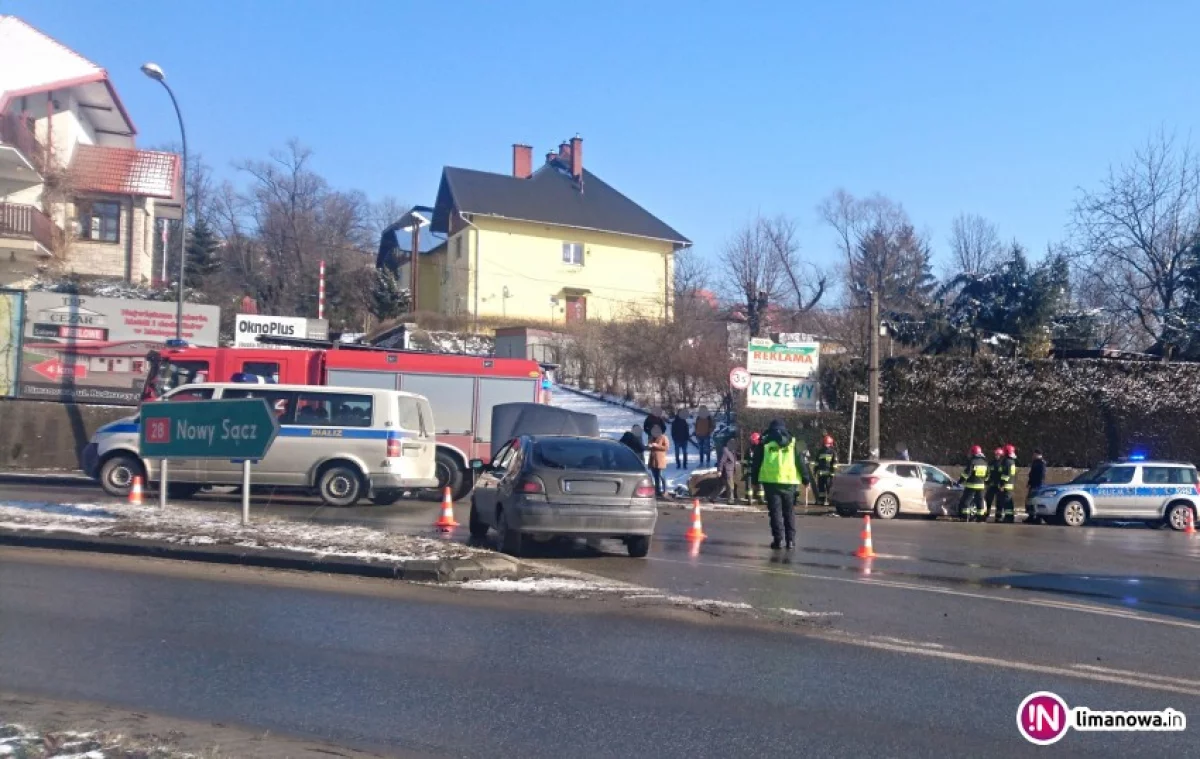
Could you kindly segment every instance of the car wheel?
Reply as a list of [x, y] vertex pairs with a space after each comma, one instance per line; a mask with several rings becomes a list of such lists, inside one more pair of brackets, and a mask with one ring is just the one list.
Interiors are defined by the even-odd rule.
[[1066, 501], [1059, 507], [1058, 516], [1062, 523], [1069, 527], [1080, 527], [1086, 524], [1088, 520], [1088, 516], [1086, 504], [1082, 500], [1073, 498]]
[[473, 499], [469, 514], [469, 533], [471, 537], [477, 540], [483, 540], [487, 536], [489, 528], [486, 522], [483, 521], [479, 513], [479, 508]]
[[521, 533], [509, 527], [506, 514], [503, 510], [500, 510], [497, 519], [496, 529], [497, 529], [500, 551], [511, 556], [518, 557], [522, 555], [523, 542]]
[[350, 507], [358, 501], [362, 490], [362, 485], [359, 473], [348, 465], [339, 464], [326, 469], [320, 476], [318, 484], [318, 492], [319, 496], [325, 504], [335, 507]]
[[1169, 508], [1167, 513], [1166, 522], [1173, 529], [1177, 531], [1183, 531], [1187, 529], [1189, 513], [1192, 515], [1194, 525], [1196, 515], [1191, 504], [1182, 502], [1174, 504]]
[[402, 497], [403, 491], [397, 490], [384, 490], [382, 491], [377, 491], [372, 495], [371, 500], [375, 505], [384, 506], [388, 506], [392, 505]]
[[628, 553], [632, 558], [643, 558], [647, 556], [649, 552], [651, 544], [651, 536], [630, 536], [625, 540]]
[[127, 455], [117, 455], [105, 461], [101, 468], [100, 477], [100, 483], [102, 488], [108, 495], [116, 497], [127, 497], [132, 487], [134, 477], [141, 477], [145, 482], [145, 471], [140, 461], [135, 457]]
[[[170, 498], [184, 500], [189, 499], [196, 495], [202, 487], [200, 484], [188, 483], [172, 483], [168, 482], [168, 494]], [[168, 481], [170, 476], [168, 471]]]
[[895, 518], [899, 512], [900, 506], [898, 499], [894, 494], [886, 493], [878, 497], [874, 507], [874, 513], [879, 519], [887, 520]]

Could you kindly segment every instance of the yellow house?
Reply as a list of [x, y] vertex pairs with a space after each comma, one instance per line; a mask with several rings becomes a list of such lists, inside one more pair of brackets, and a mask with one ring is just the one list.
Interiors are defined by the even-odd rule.
[[423, 310], [432, 308], [435, 298], [439, 313], [559, 323], [589, 320], [621, 320], [639, 317], [672, 318], [674, 255], [691, 241], [583, 168], [582, 140], [578, 136], [547, 155], [545, 165], [532, 171], [532, 147], [514, 144], [512, 175], [448, 167], [444, 168], [432, 219], [432, 233], [446, 236], [445, 245], [427, 255], [431, 265], [439, 270], [439, 280], [425, 289], [424, 262], [420, 268], [422, 287], [418, 294]]

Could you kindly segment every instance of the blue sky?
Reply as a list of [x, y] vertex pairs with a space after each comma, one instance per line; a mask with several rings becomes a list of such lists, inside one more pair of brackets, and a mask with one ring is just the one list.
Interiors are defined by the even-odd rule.
[[1200, 112], [1195, 83], [1200, 57], [1194, 38], [1200, 3], [1081, 1], [767, 3], [653, 2], [485, 2], [425, 3], [366, 1], [80, 3], [69, 0], [0, 0], [0, 11], [20, 16], [107, 69], [139, 128], [139, 145], [150, 146], [178, 139], [166, 93], [137, 71], [145, 59], [162, 64], [182, 101], [191, 145], [224, 175], [234, 160], [262, 157], [294, 136], [315, 150], [315, 166], [336, 186], [431, 204], [443, 164], [507, 172], [513, 141], [533, 144], [536, 157], [576, 132], [584, 137], [586, 166], [694, 240], [698, 252], [712, 257], [736, 227], [759, 213], [792, 215], [800, 224], [805, 249], [817, 263], [834, 264], [833, 239], [816, 219], [815, 204], [839, 186], [859, 195], [882, 192], [902, 202], [943, 255], [952, 218], [962, 211], [982, 214], [1037, 253], [1063, 236], [1078, 186], [1091, 186], [1154, 131], [1164, 127], [1188, 138]]

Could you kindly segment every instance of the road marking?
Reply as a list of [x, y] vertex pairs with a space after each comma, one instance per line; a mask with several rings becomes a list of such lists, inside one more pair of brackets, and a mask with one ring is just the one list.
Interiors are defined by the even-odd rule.
[[[808, 579], [856, 584], [867, 586], [911, 590], [1006, 603], [1064, 610], [1195, 630], [1200, 630], [1200, 623], [1161, 617], [1149, 617], [1133, 611], [1095, 606], [1063, 601], [1029, 598], [1014, 598], [890, 580], [839, 577], [784, 570], [771, 567], [759, 567], [748, 565], [705, 562], [703, 566], [755, 572]], [[647, 560], [690, 565], [693, 562], [659, 557], [649, 557]]]
[[944, 650], [946, 647], [942, 644], [931, 642], [913, 641], [887, 636], [872, 636], [872, 639], [884, 642], [900, 645], [916, 646], [929, 649]]
[[805, 631], [800, 634], [826, 641], [900, 653], [918, 655], [958, 662], [985, 665], [1043, 675], [1054, 675], [1169, 692], [1200, 697], [1200, 687], [1188, 687], [1171, 683], [1155, 676], [1132, 673], [1118, 674], [1027, 663], [941, 650], [936, 650], [920, 646], [894, 643], [876, 639], [857, 639], [815, 631]]
[[1142, 673], [1128, 671], [1083, 664], [1076, 664], [1072, 666], [1080, 670], [1144, 679], [1149, 681], [1169, 683], [1200, 688], [1200, 680], [1193, 680]]

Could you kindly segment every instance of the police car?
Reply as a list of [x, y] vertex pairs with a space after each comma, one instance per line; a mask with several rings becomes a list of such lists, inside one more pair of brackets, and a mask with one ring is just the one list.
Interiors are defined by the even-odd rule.
[[1187, 529], [1189, 517], [1195, 521], [1200, 503], [1200, 478], [1194, 465], [1185, 462], [1150, 460], [1133, 458], [1101, 464], [1077, 477], [1069, 483], [1044, 486], [1035, 493], [1030, 501], [1038, 517], [1054, 520], [1072, 527], [1082, 526], [1092, 519], [1144, 521], [1156, 525], [1165, 523], [1177, 530]]

